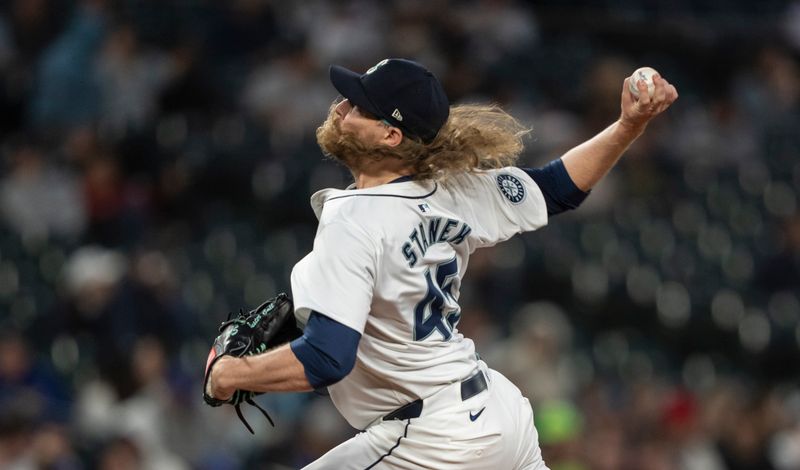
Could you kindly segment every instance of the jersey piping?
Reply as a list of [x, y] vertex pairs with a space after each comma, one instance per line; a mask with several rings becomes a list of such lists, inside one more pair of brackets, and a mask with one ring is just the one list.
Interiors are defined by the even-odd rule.
[[396, 194], [348, 194], [339, 196], [335, 196], [327, 199], [325, 202], [344, 198], [353, 197], [363, 196], [365, 197], [369, 196], [374, 197], [393, 197], [407, 199], [423, 199], [431, 196], [437, 192], [438, 188], [438, 183], [435, 183], [434, 188], [427, 194], [422, 195], [418, 196], [408, 196]]

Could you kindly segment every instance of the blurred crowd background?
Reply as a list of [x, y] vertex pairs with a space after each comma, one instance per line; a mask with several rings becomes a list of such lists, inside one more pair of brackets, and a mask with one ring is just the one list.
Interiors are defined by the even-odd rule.
[[271, 469], [300, 467], [354, 434], [324, 396], [278, 393], [258, 398], [277, 421], [272, 430], [253, 409], [245, 410], [257, 433], [251, 437], [230, 409], [204, 406], [200, 384], [209, 344], [226, 313], [254, 305], [289, 287], [290, 268], [310, 249], [317, 223], [307, 201], [316, 189], [349, 184], [347, 172], [319, 154], [313, 135], [336, 95], [326, 76], [329, 63], [364, 70], [385, 57], [410, 57], [425, 63], [442, 79], [453, 102], [497, 102], [533, 129], [520, 165], [541, 166], [617, 119], [622, 80], [640, 65], [654, 66], [679, 89], [681, 99], [655, 123], [578, 211], [553, 218], [549, 227], [475, 254], [462, 287], [463, 331], [490, 365], [510, 376], [532, 400], [545, 459], [553, 470], [613, 469], [764, 470], [800, 469], [800, 157], [800, 2], [729, 0], [543, 0], [529, 3], [511, 0], [280, 1], [253, 0], [5, 0], [0, 6], [0, 469]]

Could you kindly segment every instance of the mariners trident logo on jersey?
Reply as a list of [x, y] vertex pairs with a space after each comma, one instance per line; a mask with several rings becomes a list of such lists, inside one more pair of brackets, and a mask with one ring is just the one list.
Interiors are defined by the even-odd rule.
[[526, 193], [523, 185], [516, 177], [509, 174], [501, 174], [496, 177], [497, 185], [504, 197], [514, 204], [519, 204], [524, 200]]

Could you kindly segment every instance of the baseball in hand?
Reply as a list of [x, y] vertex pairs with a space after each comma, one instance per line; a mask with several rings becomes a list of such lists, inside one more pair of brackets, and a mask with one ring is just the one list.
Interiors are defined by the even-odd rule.
[[639, 90], [637, 86], [638, 81], [643, 81], [646, 83], [649, 96], [652, 97], [654, 92], [655, 84], [654, 86], [653, 75], [658, 73], [656, 70], [650, 67], [641, 67], [634, 71], [630, 78], [629, 84], [629, 88], [632, 94], [638, 99], [639, 95]]

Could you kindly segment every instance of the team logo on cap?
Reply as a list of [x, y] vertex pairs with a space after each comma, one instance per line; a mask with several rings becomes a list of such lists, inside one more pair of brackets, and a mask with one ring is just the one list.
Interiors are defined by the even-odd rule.
[[514, 204], [519, 204], [524, 200], [526, 195], [524, 186], [516, 177], [509, 174], [501, 174], [496, 177], [497, 185], [504, 197]]
[[388, 59], [383, 59], [375, 65], [367, 70], [366, 74], [370, 74], [372, 73], [379, 68], [384, 65], [388, 62]]

